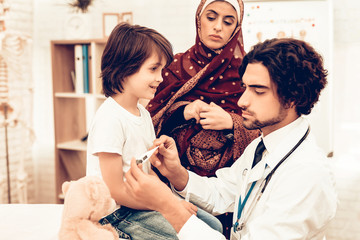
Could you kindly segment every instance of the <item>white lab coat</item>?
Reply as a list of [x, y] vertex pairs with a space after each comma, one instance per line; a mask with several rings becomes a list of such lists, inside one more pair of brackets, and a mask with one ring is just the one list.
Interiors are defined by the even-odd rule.
[[[308, 127], [308, 121], [301, 117], [295, 121], [263, 138], [266, 149], [262, 160], [251, 170], [255, 149], [261, 138], [255, 139], [245, 150], [243, 154], [231, 167], [220, 169], [216, 172], [217, 178], [200, 177], [193, 173], [189, 172], [189, 180], [185, 189], [178, 193], [192, 202], [216, 215], [229, 211], [234, 211], [234, 223], [237, 218], [239, 195], [243, 200], [253, 181], [257, 181], [241, 215], [240, 222], [245, 220], [244, 229], [235, 233], [232, 228], [231, 240], [237, 239], [268, 240], [323, 239], [325, 230], [329, 222], [335, 215], [337, 204], [337, 198], [333, 176], [327, 159], [322, 151], [317, 146], [311, 132], [305, 140], [285, 161], [277, 170], [272, 177], [259, 201], [254, 200], [259, 188], [260, 183], [276, 165], [296, 144], [304, 135]], [[193, 215], [179, 232], [179, 239], [183, 240], [194, 239], [226, 239], [205, 225]], [[253, 204], [254, 208], [250, 212], [249, 208]]]

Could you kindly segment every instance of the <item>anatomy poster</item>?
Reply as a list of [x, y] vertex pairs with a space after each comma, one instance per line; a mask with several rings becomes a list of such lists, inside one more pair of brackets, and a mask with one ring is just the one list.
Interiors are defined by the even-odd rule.
[[244, 15], [243, 26], [244, 48], [247, 53], [253, 45], [266, 39], [273, 38], [291, 37], [304, 40], [310, 43], [324, 58], [325, 66], [329, 70], [328, 85], [321, 95], [320, 100], [309, 117], [312, 125], [312, 130], [316, 135], [319, 145], [328, 153], [332, 151], [332, 118], [331, 73], [332, 43], [333, 39], [332, 24], [332, 13], [331, 0], [323, 0], [311, 1], [307, 0], [299, 1], [265, 1], [244, 0]]
[[244, 13], [243, 30], [245, 49], [247, 51], [255, 44], [260, 41], [261, 42], [269, 38], [280, 37], [292, 37], [310, 42], [316, 49], [320, 47], [322, 51], [329, 51], [325, 47], [329, 45], [331, 39], [330, 38], [332, 21], [330, 19], [330, 6], [329, 1], [319, 0], [317, 1], [245, 1], [244, 4], [245, 8]]

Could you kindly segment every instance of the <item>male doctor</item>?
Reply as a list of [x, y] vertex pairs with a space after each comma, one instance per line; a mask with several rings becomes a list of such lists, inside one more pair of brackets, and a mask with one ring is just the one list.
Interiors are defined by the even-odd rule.
[[[325, 156], [316, 143], [308, 122], [302, 115], [309, 114], [314, 105], [318, 101], [321, 90], [325, 87], [327, 72], [323, 67], [322, 57], [310, 46], [303, 41], [292, 39], [272, 39], [258, 44], [244, 57], [242, 65], [239, 71], [242, 84], [245, 90], [237, 105], [242, 109], [243, 125], [249, 129], [260, 129], [262, 134], [249, 145], [241, 157], [230, 167], [218, 170], [214, 178], [200, 177], [181, 166], [174, 140], [164, 135], [154, 141], [154, 145], [159, 147], [157, 154], [150, 161], [170, 181], [175, 192], [189, 201], [215, 215], [230, 211], [234, 212], [233, 225], [231, 239], [254, 239], [258, 240], [323, 239], [326, 228], [336, 211], [337, 201], [333, 178]], [[145, 174], [133, 160], [131, 169], [126, 175], [126, 183], [129, 193], [146, 207], [160, 212], [171, 224], [178, 233], [179, 239], [226, 239], [223, 235], [212, 229], [185, 209], [168, 187], [155, 176]], [[206, 119], [206, 115], [200, 113], [200, 118]]]

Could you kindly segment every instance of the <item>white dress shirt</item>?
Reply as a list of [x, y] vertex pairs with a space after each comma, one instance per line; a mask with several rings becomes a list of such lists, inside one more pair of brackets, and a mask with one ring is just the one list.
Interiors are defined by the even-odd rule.
[[[300, 146], [282, 163], [273, 175], [260, 199], [257, 201], [261, 183], [282, 158], [294, 147], [305, 134], [309, 125], [306, 119], [301, 117], [290, 124], [269, 134], [265, 137], [261, 136], [253, 141], [245, 150], [243, 154], [231, 167], [219, 169], [216, 173], [216, 177], [211, 178], [201, 177], [189, 171], [189, 180], [185, 189], [177, 193], [215, 215], [230, 211], [235, 213], [233, 222], [237, 221], [239, 197], [243, 200], [252, 183], [256, 180], [256, 184], [242, 212], [239, 222], [244, 222], [244, 226], [241, 231], [232, 231], [231, 240], [239, 239], [274, 240], [284, 239], [288, 240], [297, 239], [323, 239], [325, 230], [329, 222], [335, 215], [337, 204], [337, 198], [334, 179], [327, 159], [322, 151], [317, 145], [311, 132]], [[213, 230], [194, 216], [192, 216], [179, 232], [179, 240], [198, 239], [225, 239], [225, 237]], [[251, 170], [255, 149], [262, 137], [266, 149], [260, 162]]]

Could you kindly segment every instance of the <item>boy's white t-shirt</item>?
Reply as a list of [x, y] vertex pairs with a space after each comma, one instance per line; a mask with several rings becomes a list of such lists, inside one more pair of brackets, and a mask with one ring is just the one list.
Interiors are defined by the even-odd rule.
[[123, 172], [124, 174], [129, 170], [131, 160], [134, 156], [136, 158], [147, 151], [152, 145], [155, 138], [155, 134], [153, 125], [150, 114], [141, 104], [138, 104], [138, 108], [140, 112], [140, 116], [136, 116], [127, 111], [112, 98], [108, 97], [97, 111], [91, 124], [89, 131], [87, 147], [87, 158], [86, 175], [90, 175], [102, 177], [99, 162], [98, 153], [103, 152], [112, 153], [116, 153], [122, 156], [123, 162]]

